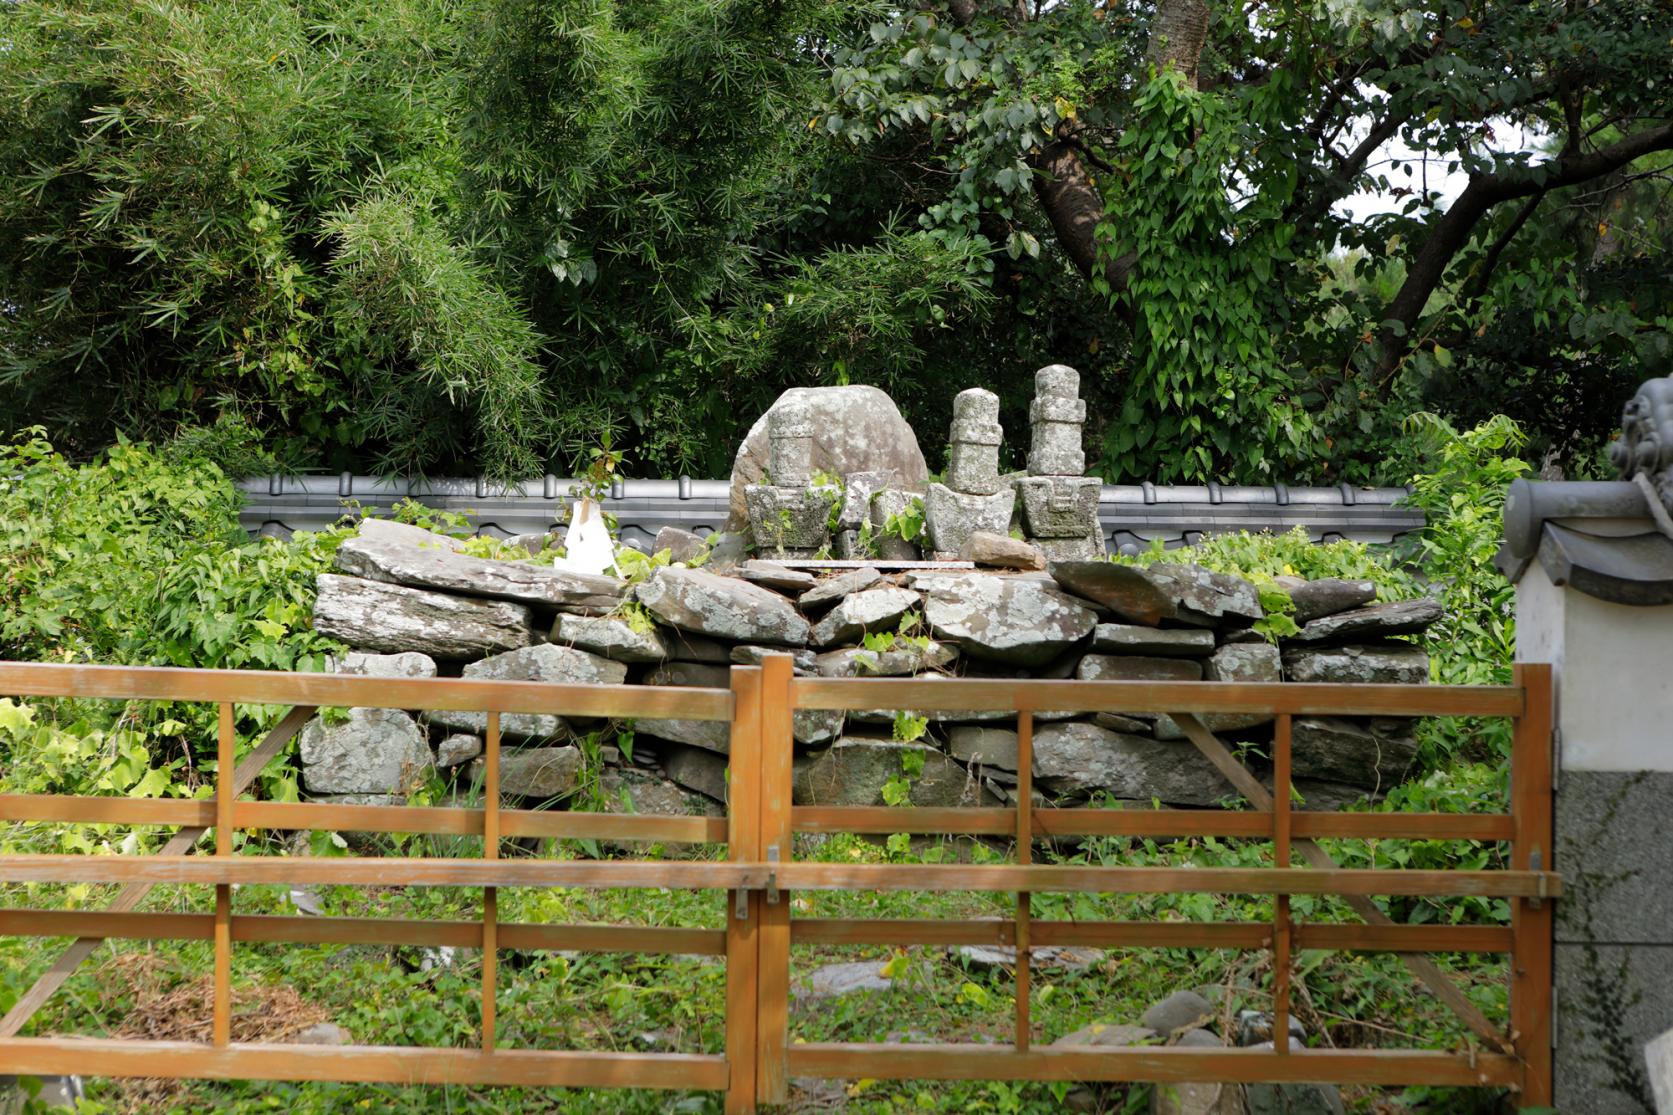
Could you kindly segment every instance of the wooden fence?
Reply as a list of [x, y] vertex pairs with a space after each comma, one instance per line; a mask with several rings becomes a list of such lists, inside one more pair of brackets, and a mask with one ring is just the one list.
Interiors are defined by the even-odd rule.
[[[0, 695], [212, 702], [220, 706], [216, 795], [212, 801], [0, 795], [0, 821], [180, 826], [156, 856], [0, 855], [0, 882], [122, 883], [122, 891], [101, 911], [0, 909], [0, 935], [78, 938], [0, 1021], [0, 1074], [89, 1073], [118, 1076], [721, 1090], [731, 1113], [787, 1099], [789, 1077], [1488, 1085], [1519, 1090], [1527, 1107], [1550, 1104], [1551, 907], [1561, 888], [1552, 866], [1550, 668], [1522, 666], [1510, 687], [795, 678], [788, 656], [769, 656], [761, 667], [734, 667], [729, 690], [0, 663]], [[1392, 952], [1478, 1036], [1470, 1051], [1189, 1048], [1074, 1049], [1033, 1044], [1030, 948], [1050, 945], [1271, 950], [1275, 1035], [1288, 1033], [1293, 955], [1299, 948]], [[481, 1042], [476, 1049], [239, 1043], [231, 1040], [231, 965], [234, 942], [381, 943], [482, 949]], [[503, 949], [569, 949], [724, 956], [728, 978], [724, 1052], [711, 1055], [506, 1049], [495, 1044], [496, 954]], [[789, 1032], [791, 949], [798, 944], [985, 945], [1015, 946], [1016, 1018], [1011, 1046], [800, 1043]], [[726, 819], [501, 809], [500, 716], [511, 713], [729, 721], [732, 754]], [[1016, 808], [823, 807], [791, 805], [793, 712], [876, 709], [1014, 711], [1019, 744]], [[1301, 715], [1507, 717], [1515, 723], [1510, 812], [1502, 814], [1317, 813], [1290, 810], [1291, 722]], [[246, 801], [240, 798], [321, 706], [486, 711], [483, 808], [416, 808]], [[1035, 808], [1030, 771], [1036, 711], [1169, 713], [1251, 810]], [[104, 938], [213, 940], [215, 952], [212, 1039], [206, 1043], [16, 1036], [26, 1022]], [[724, 930], [501, 923], [496, 887], [715, 888], [729, 892]], [[481, 922], [232, 915], [231, 886], [256, 883], [483, 887]], [[1239, 838], [1271, 842], [1272, 866], [1257, 868], [1092, 867], [1034, 864], [1037, 839], [1080, 835]], [[1272, 922], [1164, 923], [1035, 920], [1030, 895], [1043, 892], [1272, 894]], [[1009, 840], [1016, 862], [987, 866], [796, 863], [793, 833], [960, 833]], [[483, 858], [314, 858], [232, 854], [236, 829], [394, 831], [483, 837]], [[792, 918], [790, 891], [997, 891], [1017, 896], [1012, 919], [979, 921]], [[1318, 838], [1475, 840], [1509, 843], [1511, 869], [1486, 871], [1339, 869]], [[727, 844], [727, 861], [562, 861], [498, 856], [507, 836]], [[1507, 952], [1511, 970], [1509, 1032], [1489, 1021], [1425, 953]], [[1373, 896], [1496, 896], [1512, 903], [1510, 926], [1394, 925]], [[1259, 713], [1276, 717], [1271, 791], [1202, 723], [1201, 713]], [[244, 761], [234, 763], [233, 702], [291, 707]], [[158, 883], [214, 886], [214, 914], [140, 912], [142, 899]], [[1341, 895], [1365, 924], [1308, 924], [1291, 917], [1291, 895]], [[191, 854], [212, 830], [212, 854]]]

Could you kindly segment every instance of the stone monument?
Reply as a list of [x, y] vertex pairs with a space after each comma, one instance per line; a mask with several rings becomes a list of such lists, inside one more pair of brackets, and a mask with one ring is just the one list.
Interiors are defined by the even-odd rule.
[[1104, 556], [1105, 544], [1097, 513], [1101, 481], [1084, 475], [1085, 459], [1081, 436], [1087, 409], [1079, 394], [1079, 373], [1066, 365], [1049, 365], [1036, 372], [1036, 395], [1030, 407], [1032, 442], [1028, 460], [1028, 476], [1016, 481], [1025, 533], [1052, 561], [1089, 560]]
[[829, 543], [831, 510], [842, 494], [834, 485], [813, 485], [812, 466], [813, 427], [806, 404], [788, 399], [775, 406], [769, 415], [770, 448], [767, 482], [746, 487], [748, 519], [758, 552], [785, 557], [810, 557]]
[[1009, 530], [1016, 495], [1005, 483], [998, 471], [998, 452], [1004, 436], [998, 419], [999, 401], [996, 394], [976, 387], [961, 392], [954, 400], [946, 482], [930, 484], [925, 497], [925, 514], [931, 550], [956, 554], [972, 532], [981, 531], [1004, 534]]

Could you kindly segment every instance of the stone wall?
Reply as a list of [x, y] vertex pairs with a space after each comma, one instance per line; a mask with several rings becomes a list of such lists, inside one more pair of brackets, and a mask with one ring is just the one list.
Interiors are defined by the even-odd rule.
[[[333, 665], [344, 673], [725, 687], [729, 667], [787, 651], [804, 677], [994, 677], [1255, 681], [1427, 681], [1427, 654], [1408, 640], [1441, 614], [1431, 600], [1375, 605], [1370, 582], [1290, 582], [1300, 633], [1274, 646], [1251, 628], [1263, 615], [1256, 587], [1242, 579], [1187, 565], [1126, 566], [1091, 556], [1049, 561], [1040, 546], [995, 533], [968, 532], [963, 563], [872, 564], [824, 574], [750, 556], [740, 539], [666, 538], [673, 560], [640, 583], [564, 571], [536, 561], [502, 561], [469, 556], [454, 539], [382, 520], [367, 520], [338, 553], [336, 572], [319, 577], [315, 627], [355, 649]], [[800, 804], [884, 805], [884, 786], [911, 769], [910, 801], [921, 805], [996, 804], [1015, 800], [1016, 740], [1011, 713], [934, 713], [918, 738], [898, 740], [895, 709], [797, 713], [794, 800]], [[583, 776], [583, 752], [592, 749], [602, 765], [590, 805], [649, 813], [717, 813], [725, 794], [726, 725], [673, 720], [637, 720], [631, 749], [619, 747], [613, 725], [552, 716], [506, 715], [503, 789], [526, 805], [570, 803]], [[1119, 799], [1202, 807], [1224, 803], [1232, 792], [1168, 717], [1058, 711], [1037, 714], [1034, 781], [1043, 802]], [[469, 779], [481, 753], [485, 714], [352, 710], [344, 720], [315, 719], [301, 735], [302, 783], [311, 798], [392, 803], [436, 766], [453, 779]], [[1298, 717], [1294, 727], [1294, 774], [1303, 809], [1330, 809], [1384, 791], [1401, 779], [1416, 750], [1408, 721]], [[1224, 739], [1269, 741], [1270, 717], [1220, 715], [1207, 720]], [[1064, 530], [1065, 549], [1085, 545]]]

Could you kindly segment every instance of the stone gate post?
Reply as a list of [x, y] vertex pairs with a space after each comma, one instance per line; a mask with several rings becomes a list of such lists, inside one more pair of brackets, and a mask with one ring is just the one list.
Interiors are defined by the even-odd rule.
[[[1556, 746], [1554, 867], [1564, 876], [1565, 897], [1557, 904], [1553, 1004], [1556, 1103], [1563, 1115], [1643, 1115], [1657, 1110], [1648, 1045], [1673, 1026], [1673, 494], [1659, 444], [1673, 450], [1673, 428], [1654, 449], [1645, 444], [1659, 435], [1633, 415], [1654, 410], [1643, 393], [1628, 407], [1627, 436], [1614, 453], [1627, 479], [1613, 482], [1514, 482], [1505, 510], [1505, 546], [1499, 564], [1516, 585], [1517, 659], [1554, 665]], [[1651, 381], [1646, 392], [1673, 381]]]

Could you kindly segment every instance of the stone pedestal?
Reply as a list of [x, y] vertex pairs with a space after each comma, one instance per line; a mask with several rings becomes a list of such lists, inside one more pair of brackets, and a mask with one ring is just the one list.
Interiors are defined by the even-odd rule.
[[1042, 549], [1050, 560], [1091, 560], [1104, 555], [1103, 537], [1096, 517], [1102, 485], [1098, 478], [1075, 476], [1034, 476], [1020, 479], [1016, 483], [1022, 506], [1024, 532]]
[[1016, 495], [1009, 490], [987, 495], [956, 492], [944, 484], [931, 483], [925, 497], [925, 512], [929, 537], [929, 548], [938, 552], [957, 554], [973, 532], [983, 531], [1002, 535], [1008, 533]]
[[973, 387], [955, 397], [945, 484], [930, 484], [925, 497], [925, 513], [931, 550], [956, 554], [973, 532], [982, 531], [1003, 534], [1008, 532], [1016, 495], [999, 475], [998, 456], [1004, 433], [998, 420], [999, 402], [996, 394]]
[[809, 557], [830, 542], [831, 512], [842, 494], [835, 486], [811, 486], [813, 429], [806, 406], [796, 401], [786, 401], [773, 408], [768, 417], [770, 444], [768, 484], [750, 485], [744, 490], [749, 522], [758, 551], [776, 556]]
[[1518, 660], [1552, 663], [1556, 690], [1555, 867], [1564, 877], [1564, 897], [1556, 903], [1554, 1024], [1556, 1108], [1598, 1115], [1644, 1115], [1653, 1105], [1645, 1045], [1673, 1026], [1673, 728], [1673, 544], [1656, 529], [1641, 492], [1631, 483], [1539, 484], [1517, 481], [1506, 509], [1506, 547], [1500, 563], [1516, 582]]
[[1084, 475], [1085, 459], [1081, 440], [1086, 413], [1085, 402], [1079, 398], [1079, 373], [1066, 365], [1049, 365], [1036, 372], [1036, 394], [1030, 409], [1032, 441], [1028, 461], [1028, 477], [1015, 481], [1022, 505], [1024, 533], [1053, 561], [1083, 561], [1103, 557], [1106, 548], [1097, 510], [1102, 482]]

